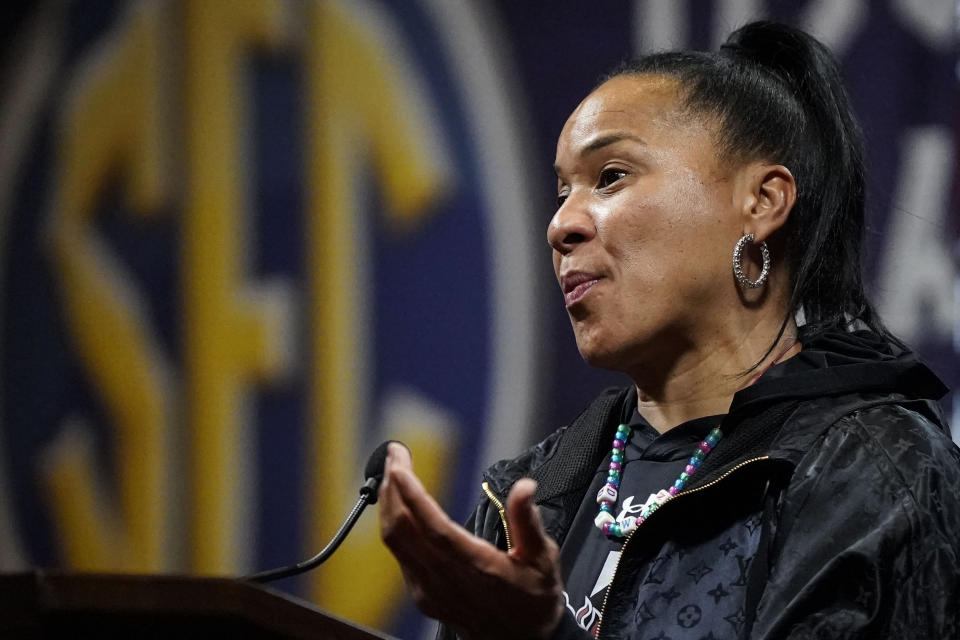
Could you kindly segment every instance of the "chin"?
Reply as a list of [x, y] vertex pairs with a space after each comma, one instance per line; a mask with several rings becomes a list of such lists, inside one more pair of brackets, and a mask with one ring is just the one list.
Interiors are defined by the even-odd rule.
[[600, 322], [596, 316], [589, 316], [582, 319], [571, 318], [574, 335], [579, 353], [586, 363], [596, 367], [606, 369], [617, 369], [617, 364], [621, 359], [622, 345], [619, 345], [609, 327]]
[[622, 373], [627, 371], [627, 367], [623, 363], [622, 359], [615, 354], [605, 353], [598, 355], [583, 356], [585, 361], [590, 365], [597, 368]]
[[672, 342], [663, 334], [649, 335], [639, 330], [637, 336], [627, 337], [609, 332], [597, 331], [582, 331], [575, 333], [578, 349], [583, 360], [594, 367], [617, 372], [629, 374], [646, 363], [659, 362], [669, 358], [670, 349], [663, 349]]
[[624, 360], [622, 350], [610, 347], [612, 345], [599, 344], [593, 341], [577, 339], [577, 344], [581, 357], [590, 365], [598, 368], [616, 371], [624, 371], [623, 360]]

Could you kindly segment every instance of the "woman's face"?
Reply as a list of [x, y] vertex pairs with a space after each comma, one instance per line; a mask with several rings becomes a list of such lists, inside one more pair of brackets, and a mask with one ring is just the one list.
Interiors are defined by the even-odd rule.
[[713, 132], [703, 119], [684, 114], [678, 107], [678, 91], [674, 79], [657, 75], [616, 76], [589, 95], [568, 119], [559, 138], [556, 159], [559, 206], [548, 227], [548, 240], [553, 249], [553, 263], [582, 356], [593, 365], [629, 372], [667, 358], [671, 361], [706, 341], [722, 325], [724, 311], [739, 302], [731, 269], [731, 251], [744, 230], [734, 192], [735, 172], [720, 167]]

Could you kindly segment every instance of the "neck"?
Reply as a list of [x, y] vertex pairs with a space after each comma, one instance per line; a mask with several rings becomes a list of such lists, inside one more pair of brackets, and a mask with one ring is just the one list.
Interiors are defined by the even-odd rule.
[[791, 321], [773, 349], [764, 357], [779, 328], [779, 324], [771, 328], [770, 323], [759, 323], [733, 337], [712, 340], [693, 345], [680, 356], [672, 360], [673, 365], [660, 371], [646, 366], [633, 377], [638, 391], [638, 411], [658, 432], [663, 433], [680, 424], [699, 417], [726, 413], [736, 392], [750, 385], [769, 367], [800, 352], [801, 346], [796, 340], [796, 325]]

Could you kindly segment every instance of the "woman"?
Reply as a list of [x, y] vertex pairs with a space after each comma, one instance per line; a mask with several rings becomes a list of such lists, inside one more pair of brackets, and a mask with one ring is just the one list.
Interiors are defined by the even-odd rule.
[[380, 501], [382, 536], [399, 561], [414, 599], [424, 612], [445, 622], [440, 636], [472, 638], [882, 638], [960, 638], [960, 454], [949, 438], [936, 402], [946, 390], [933, 374], [883, 328], [864, 294], [858, 265], [865, 196], [859, 134], [834, 61], [823, 46], [799, 30], [771, 23], [753, 23], [733, 33], [719, 53], [670, 53], [651, 55], [616, 72], [581, 103], [564, 126], [557, 146], [558, 208], [547, 230], [553, 261], [580, 352], [590, 364], [628, 373], [635, 385], [601, 394], [578, 418], [514, 460], [499, 462], [484, 474], [484, 494], [465, 530], [450, 520], [420, 486], [404, 448], [392, 445]]

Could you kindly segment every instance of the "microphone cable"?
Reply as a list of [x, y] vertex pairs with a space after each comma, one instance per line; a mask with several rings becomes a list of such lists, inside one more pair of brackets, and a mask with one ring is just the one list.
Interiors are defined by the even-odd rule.
[[259, 583], [264, 583], [300, 574], [315, 568], [327, 560], [340, 545], [351, 530], [367, 505], [376, 503], [378, 499], [378, 490], [383, 478], [388, 446], [392, 441], [404, 446], [400, 441], [388, 440], [379, 445], [370, 456], [364, 469], [365, 483], [359, 490], [360, 496], [350, 513], [329, 543], [315, 556], [293, 565], [267, 570], [246, 576], [243, 579]]

